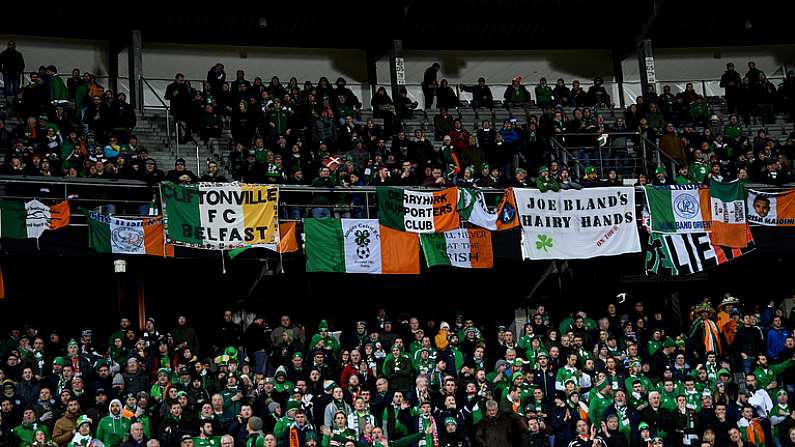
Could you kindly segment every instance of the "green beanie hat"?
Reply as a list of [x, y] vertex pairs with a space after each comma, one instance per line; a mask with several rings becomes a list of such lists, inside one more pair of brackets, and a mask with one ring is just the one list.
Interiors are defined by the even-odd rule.
[[445, 422], [445, 425], [458, 425], [458, 423], [456, 419], [452, 417], [447, 417], [444, 422]]
[[65, 359], [62, 357], [55, 357], [53, 361], [53, 365], [57, 365], [64, 366], [65, 364]]
[[662, 345], [663, 348], [675, 348], [676, 346], [676, 342], [675, 344], [674, 340], [667, 336]]
[[326, 320], [321, 320], [318, 329], [320, 331], [328, 331], [329, 328], [328, 324]]
[[585, 168], [585, 175], [595, 174], [596, 172], [596, 171], [595, 167], [591, 166], [589, 166]]
[[666, 170], [664, 167], [660, 166], [656, 168], [655, 173], [656, 174], [666, 174]]

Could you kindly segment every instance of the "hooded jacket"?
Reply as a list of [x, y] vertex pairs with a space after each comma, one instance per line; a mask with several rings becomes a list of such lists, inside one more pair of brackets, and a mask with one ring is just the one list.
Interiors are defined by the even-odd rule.
[[111, 409], [114, 404], [118, 404], [120, 408], [124, 408], [120, 400], [114, 398], [109, 405], [109, 415], [101, 419], [97, 427], [96, 438], [103, 442], [106, 447], [117, 447], [123, 442], [125, 437], [130, 431], [131, 424], [130, 420], [121, 416], [121, 409], [117, 415], [113, 414]]

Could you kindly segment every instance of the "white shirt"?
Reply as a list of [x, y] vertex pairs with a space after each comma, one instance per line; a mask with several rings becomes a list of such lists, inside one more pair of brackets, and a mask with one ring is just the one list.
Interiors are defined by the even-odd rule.
[[753, 394], [749, 395], [748, 404], [754, 407], [760, 417], [767, 417], [769, 411], [773, 408], [773, 404], [771, 398], [765, 390], [761, 389], [757, 389]]

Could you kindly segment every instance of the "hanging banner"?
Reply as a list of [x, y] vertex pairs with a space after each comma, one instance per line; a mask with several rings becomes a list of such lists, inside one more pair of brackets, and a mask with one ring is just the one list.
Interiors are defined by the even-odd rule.
[[381, 224], [402, 231], [417, 233], [434, 233], [447, 231], [458, 228], [460, 224], [459, 215], [457, 210], [458, 188], [450, 188], [439, 191], [413, 191], [390, 187], [377, 187], [377, 195], [379, 210], [379, 219]]
[[517, 188], [513, 190], [521, 226], [523, 230], [522, 245], [523, 257], [530, 259], [586, 259], [601, 256], [611, 256], [641, 251], [636, 220], [634, 188], [630, 187], [598, 188], [543, 193], [536, 189]]
[[489, 230], [477, 228], [461, 228], [447, 232], [431, 234], [424, 234], [420, 236], [420, 241], [426, 262], [429, 267], [438, 266], [450, 266], [464, 268], [493, 268], [493, 253], [491, 235]]
[[712, 218], [711, 213], [710, 189], [702, 185], [669, 185], [667, 186], [646, 186], [645, 191], [648, 207], [651, 217], [651, 231], [657, 233], [677, 234], [688, 233], [701, 233], [711, 231]]
[[747, 192], [747, 218], [748, 222], [766, 226], [779, 226], [786, 227], [795, 226], [795, 191], [790, 191], [778, 193], [766, 193], [748, 189]]
[[167, 235], [169, 242], [212, 249], [227, 249], [276, 243], [278, 188], [264, 185], [229, 183], [204, 183], [185, 185], [163, 182], [160, 187]]
[[754, 250], [756, 246], [750, 234], [745, 248], [731, 248], [714, 245], [709, 233], [674, 234], [670, 235], [655, 233], [651, 233], [645, 252], [645, 267], [647, 274], [651, 273], [661, 276], [680, 276], [689, 275], [709, 269], [733, 260]]

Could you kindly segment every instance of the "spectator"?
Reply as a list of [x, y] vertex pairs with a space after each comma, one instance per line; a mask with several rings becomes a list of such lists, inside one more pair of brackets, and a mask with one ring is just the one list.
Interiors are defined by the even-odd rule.
[[721, 76], [720, 87], [724, 88], [724, 93], [727, 104], [728, 113], [737, 113], [737, 101], [738, 101], [742, 84], [742, 80], [739, 73], [735, 71], [735, 67], [733, 63], [727, 63], [726, 68], [726, 72]]
[[472, 98], [470, 104], [474, 109], [483, 108], [493, 109], [493, 96], [490, 88], [486, 84], [485, 78], [479, 77], [476, 85], [468, 86], [461, 83], [459, 87], [464, 91], [472, 94]]
[[443, 108], [448, 109], [459, 108], [459, 101], [456, 92], [448, 85], [448, 81], [446, 79], [442, 79], [436, 91], [437, 101], [437, 108], [441, 109]]
[[440, 69], [440, 65], [438, 63], [434, 63], [426, 69], [423, 76], [423, 80], [421, 85], [424, 97], [424, 108], [427, 110], [432, 108], [437, 86], [437, 75]]
[[545, 77], [541, 77], [539, 83], [535, 88], [536, 100], [536, 104], [540, 107], [546, 107], [550, 106], [554, 104], [554, 93], [551, 87], [547, 86], [547, 81]]
[[25, 64], [23, 55], [17, 50], [15, 41], [9, 40], [6, 49], [0, 53], [0, 74], [2, 74], [4, 85], [4, 94], [7, 101], [9, 97], [13, 97], [18, 94], [20, 87], [20, 79], [24, 71]]
[[506, 108], [510, 108], [512, 106], [525, 106], [531, 101], [531, 96], [525, 86], [521, 85], [522, 77], [520, 76], [514, 76], [511, 81], [511, 85], [507, 87], [503, 96]]

